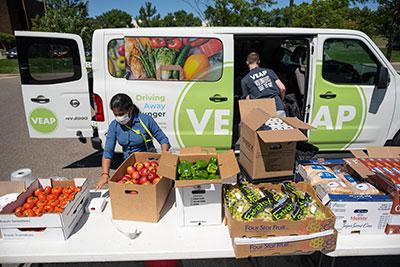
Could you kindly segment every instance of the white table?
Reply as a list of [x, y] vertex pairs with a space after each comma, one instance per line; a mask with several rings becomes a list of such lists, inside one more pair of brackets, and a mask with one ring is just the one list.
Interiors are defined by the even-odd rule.
[[[224, 225], [204, 227], [181, 227], [177, 226], [176, 212], [173, 194], [171, 194], [167, 206], [173, 206], [157, 224], [122, 221], [114, 221], [123, 229], [133, 229], [137, 228], [142, 232], [138, 238], [131, 240], [119, 232], [114, 226], [111, 220], [111, 213], [110, 202], [103, 213], [91, 214], [83, 217], [74, 234], [66, 241], [49, 242], [37, 241], [25, 242], [0, 240], [0, 263], [18, 263], [27, 262], [31, 263], [60, 262], [84, 262], [107, 261], [136, 261], [166, 259], [189, 259], [212, 258], [225, 258], [234, 257], [228, 230]], [[366, 236], [339, 236], [337, 250], [328, 256], [348, 256], [400, 254], [400, 235], [388, 236], [384, 235]]]

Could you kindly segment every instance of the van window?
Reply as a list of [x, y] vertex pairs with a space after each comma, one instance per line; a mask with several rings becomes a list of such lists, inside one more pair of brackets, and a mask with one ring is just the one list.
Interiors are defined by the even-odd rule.
[[221, 40], [215, 38], [157, 37], [126, 37], [123, 39], [116, 39], [109, 42], [108, 47], [108, 68], [111, 75], [115, 77], [124, 77], [129, 80], [151, 80], [174, 81], [217, 81], [221, 78], [223, 69], [223, 45]]
[[325, 41], [323, 49], [323, 56], [322, 75], [324, 79], [333, 83], [340, 84], [374, 85], [376, 80], [380, 64], [379, 62], [367, 46], [361, 40], [343, 39], [329, 39]]

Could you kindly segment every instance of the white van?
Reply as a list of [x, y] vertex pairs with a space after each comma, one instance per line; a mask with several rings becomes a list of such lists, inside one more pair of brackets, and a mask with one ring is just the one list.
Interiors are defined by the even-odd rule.
[[101, 29], [94, 32], [92, 46], [92, 78], [88, 78], [83, 44], [80, 37], [72, 34], [37, 32], [16, 32], [23, 97], [29, 133], [32, 138], [62, 138], [91, 137], [98, 149], [103, 145], [109, 124], [114, 118], [109, 106], [111, 98], [118, 93], [128, 93], [141, 111], [152, 116], [168, 136], [173, 149], [190, 146], [213, 146], [221, 149], [233, 147], [238, 139], [238, 101], [241, 97], [240, 79], [249, 71], [245, 63], [248, 52], [257, 51], [261, 57], [261, 66], [273, 69], [287, 87], [287, 93], [300, 108], [298, 116], [317, 128], [308, 132], [310, 141], [321, 150], [330, 151], [364, 148], [370, 145], [400, 144], [400, 76], [369, 37], [360, 31], [332, 29], [280, 28], [209, 28], [200, 27], [196, 28], [139, 28]]

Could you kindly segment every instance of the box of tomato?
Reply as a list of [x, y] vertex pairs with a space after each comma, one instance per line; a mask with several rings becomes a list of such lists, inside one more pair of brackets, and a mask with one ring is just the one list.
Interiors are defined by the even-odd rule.
[[127, 220], [148, 222], [157, 223], [161, 217], [162, 209], [166, 202], [173, 183], [170, 179], [166, 179], [158, 175], [159, 160], [161, 155], [157, 153], [135, 152], [123, 162], [113, 175], [109, 183], [109, 187], [113, 220]]
[[66, 240], [70, 235], [82, 216], [89, 199], [89, 187], [87, 179], [83, 178], [76, 178], [71, 180], [61, 181], [49, 179], [37, 179], [23, 192], [19, 195], [17, 199], [4, 207], [0, 213], [0, 229], [2, 238], [6, 240]]

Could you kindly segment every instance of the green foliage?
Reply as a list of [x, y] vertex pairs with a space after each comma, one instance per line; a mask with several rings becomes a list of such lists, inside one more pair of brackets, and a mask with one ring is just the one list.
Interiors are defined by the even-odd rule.
[[139, 15], [135, 18], [137, 22], [140, 27], [158, 27], [162, 25], [161, 18], [160, 14], [157, 13], [157, 7], [153, 6], [151, 2], [145, 2], [145, 6], [142, 6], [139, 10]]
[[88, 17], [88, 3], [81, 0], [46, 0], [46, 14], [41, 17], [38, 16], [32, 20], [32, 30], [37, 31], [55, 32], [72, 33], [80, 35], [82, 38], [86, 47], [89, 47], [91, 42], [91, 38], [94, 28], [94, 20]]
[[18, 60], [16, 59], [0, 59], [0, 74], [12, 74], [19, 73], [19, 69]]
[[1, 48], [7, 50], [15, 46], [15, 37], [14, 35], [2, 32], [0, 32], [0, 42]]
[[166, 27], [170, 27], [189, 26], [200, 26], [202, 25], [202, 21], [197, 17], [195, 17], [192, 13], [188, 13], [184, 10], [180, 10], [173, 13], [168, 13], [162, 20], [162, 25]]
[[96, 26], [100, 28], [117, 28], [128, 27], [132, 27], [132, 19], [131, 15], [124, 11], [116, 9], [112, 9], [112, 10], [105, 12], [99, 16], [95, 17]]

